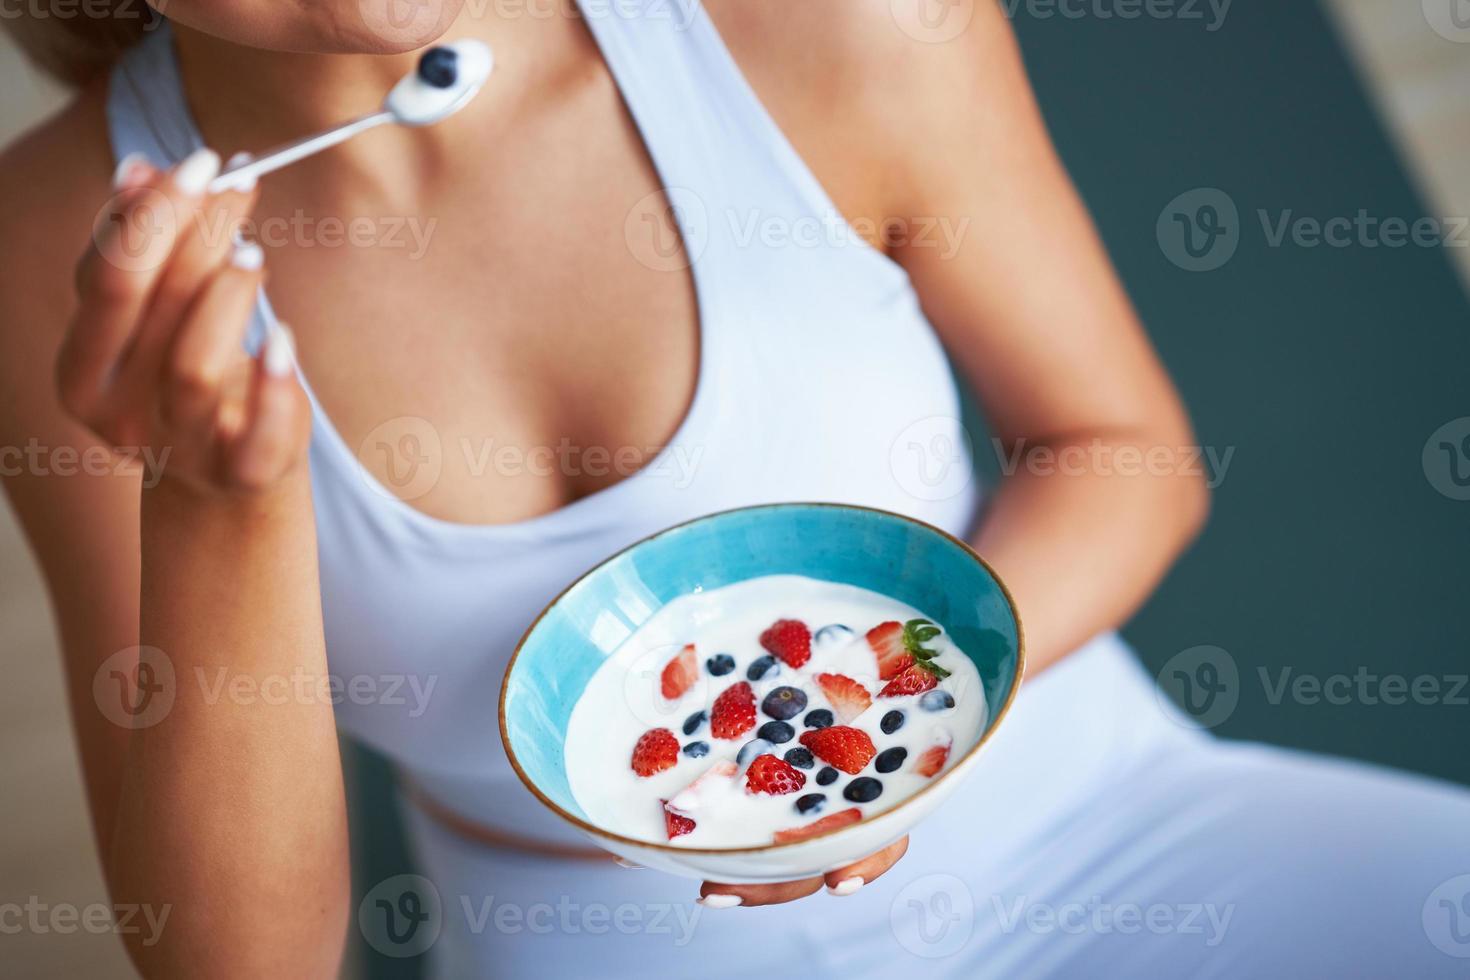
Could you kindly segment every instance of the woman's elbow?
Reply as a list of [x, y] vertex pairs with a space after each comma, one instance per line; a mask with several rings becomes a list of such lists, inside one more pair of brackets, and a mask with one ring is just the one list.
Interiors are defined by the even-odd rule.
[[1207, 524], [1212, 506], [1212, 482], [1201, 461], [1197, 465], [1185, 467], [1171, 483], [1171, 501], [1170, 512], [1175, 515], [1175, 524], [1179, 531], [1179, 550], [1186, 548], [1198, 538]]

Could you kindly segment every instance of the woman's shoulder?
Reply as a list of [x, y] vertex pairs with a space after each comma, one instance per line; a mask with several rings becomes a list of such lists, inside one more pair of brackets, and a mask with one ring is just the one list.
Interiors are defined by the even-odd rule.
[[0, 265], [0, 333], [12, 332], [15, 319], [31, 311], [61, 311], [70, 305], [72, 270], [85, 245], [94, 220], [108, 201], [112, 164], [105, 109], [106, 86], [99, 84], [83, 89], [62, 108], [21, 135], [0, 152], [0, 171], [6, 178], [0, 185], [0, 251], [6, 258]]
[[0, 153], [0, 249], [0, 379], [0, 428], [8, 432], [23, 413], [34, 423], [38, 412], [50, 412], [50, 379], [56, 351], [74, 307], [74, 271], [88, 241], [93, 223], [109, 198], [112, 164], [105, 115], [105, 85], [81, 90], [67, 105], [16, 139]]
[[830, 108], [865, 110], [904, 106], [912, 112], [914, 95], [931, 102], [978, 95], [972, 91], [936, 91], [937, 81], [961, 82], [960, 73], [977, 70], [988, 45], [1010, 40], [1010, 29], [997, 5], [979, 0], [801, 0], [706, 0], [711, 16], [747, 74], [779, 76], [786, 82], [781, 91], [824, 103]]
[[[0, 152], [0, 171], [7, 175], [0, 191], [0, 227], [7, 230], [18, 220], [25, 224], [48, 214], [55, 217], [88, 209], [94, 212], [106, 200], [112, 166], [106, 114], [107, 87], [100, 81], [76, 93], [64, 106], [17, 137]], [[45, 232], [42, 228], [30, 227], [30, 233]]]
[[926, 159], [952, 149], [956, 130], [983, 131], [994, 100], [1025, 97], [1005, 68], [1013, 61], [1014, 37], [998, 5], [980, 0], [707, 0], [707, 9], [751, 85], [847, 217], [883, 220], [905, 208], [903, 187], [923, 178]]

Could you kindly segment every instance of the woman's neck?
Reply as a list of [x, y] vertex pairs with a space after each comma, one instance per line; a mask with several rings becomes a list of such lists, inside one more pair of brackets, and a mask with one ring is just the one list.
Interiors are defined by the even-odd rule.
[[[432, 192], [435, 176], [468, 169], [496, 136], [497, 122], [543, 78], [589, 51], [584, 25], [572, 19], [472, 17], [465, 14], [444, 34], [445, 40], [471, 36], [488, 42], [496, 52], [497, 70], [484, 91], [450, 121], [417, 130], [390, 126], [348, 142], [269, 177], [279, 188], [290, 187], [294, 195], [335, 198], [368, 194], [405, 199]], [[389, 55], [363, 54], [304, 54], [247, 47], [175, 25], [175, 43], [186, 99], [205, 143], [228, 157], [239, 151], [258, 152], [378, 109], [392, 85], [415, 67], [420, 51]]]

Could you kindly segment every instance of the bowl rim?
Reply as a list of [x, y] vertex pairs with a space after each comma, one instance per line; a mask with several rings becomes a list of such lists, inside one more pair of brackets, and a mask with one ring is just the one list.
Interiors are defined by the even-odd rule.
[[[1006, 717], [1024, 680], [1026, 663], [1025, 633], [1013, 595], [993, 567], [962, 539], [923, 520], [879, 508], [844, 503], [791, 501], [750, 505], [717, 511], [676, 523], [630, 543], [578, 575], [540, 611], [519, 639], [503, 673], [497, 712], [503, 750], [519, 780], [546, 808], [585, 833], [630, 846], [684, 855], [738, 855], [790, 849], [849, 832], [892, 815], [922, 797], [972, 763]], [[523, 769], [513, 749], [506, 722], [506, 703], [511, 676], [525, 643], [544, 618], [575, 587], [612, 562], [654, 540], [687, 527], [740, 513], [795, 508], [819, 508], [862, 512], [905, 522], [933, 533], [949, 541], [984, 569], [998, 586], [1015, 623], [1017, 635], [1017, 664], [1013, 684], [988, 728], [953, 766], [890, 808], [839, 828], [798, 840], [737, 847], [689, 847], [625, 836], [573, 815], [546, 796]]]

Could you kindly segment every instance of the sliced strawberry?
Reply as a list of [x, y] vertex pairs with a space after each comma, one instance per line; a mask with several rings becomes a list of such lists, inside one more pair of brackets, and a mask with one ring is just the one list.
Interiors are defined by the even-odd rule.
[[931, 672], [918, 664], [912, 664], [897, 675], [879, 692], [879, 697], [891, 697], [923, 693], [936, 687], [939, 679]]
[[876, 626], [867, 632], [866, 638], [877, 659], [879, 680], [889, 680], [913, 663], [913, 657], [905, 648], [903, 640], [903, 625], [896, 621], [887, 621]]
[[699, 777], [691, 783], [688, 789], [696, 789], [708, 782], [712, 782], [716, 780], [733, 776], [738, 770], [738, 766], [734, 761], [723, 760], [713, 764]]
[[943, 767], [949, 754], [951, 743], [946, 742], [931, 746], [919, 755], [914, 764], [914, 771], [920, 775], [927, 777], [932, 777], [938, 774]]
[[699, 671], [694, 644], [687, 644], [663, 669], [661, 675], [661, 694], [665, 699], [674, 700], [682, 696], [692, 685], [699, 675]]
[[868, 690], [855, 680], [845, 675], [829, 673], [820, 673], [815, 676], [815, 681], [832, 706], [838, 724], [846, 724], [858, 716], [871, 705], [872, 699]]
[[808, 662], [811, 656], [811, 633], [806, 624], [798, 620], [783, 619], [778, 621], [762, 633], [759, 639], [762, 647], [793, 668], [799, 668]]
[[848, 826], [861, 820], [861, 812], [859, 808], [854, 807], [836, 812], [805, 825], [776, 832], [773, 839], [775, 843], [784, 843], [804, 840]]
[[675, 838], [691, 832], [695, 829], [696, 823], [693, 819], [676, 811], [669, 806], [668, 801], [664, 799], [663, 805], [667, 837], [671, 840]]
[[640, 737], [634, 748], [631, 761], [632, 768], [640, 777], [647, 777], [674, 767], [678, 760], [679, 746], [677, 738], [668, 729], [661, 728], [650, 730]]
[[861, 771], [874, 756], [876, 750], [870, 736], [860, 729], [839, 725], [808, 731], [801, 735], [799, 741], [821, 760], [849, 774], [855, 774]]
[[719, 739], [738, 739], [754, 727], [757, 719], [755, 696], [748, 682], [741, 681], [728, 688], [717, 697], [711, 709], [711, 734]]
[[747, 790], [752, 793], [761, 793], [771, 795], [783, 795], [799, 791], [805, 785], [806, 777], [800, 770], [774, 755], [767, 753], [756, 757], [747, 769], [746, 778]]
[[719, 784], [731, 782], [739, 770], [734, 761], [724, 760], [715, 763], [688, 785], [670, 798], [669, 805], [678, 812], [685, 813], [698, 810], [719, 800], [718, 794], [721, 788]]

